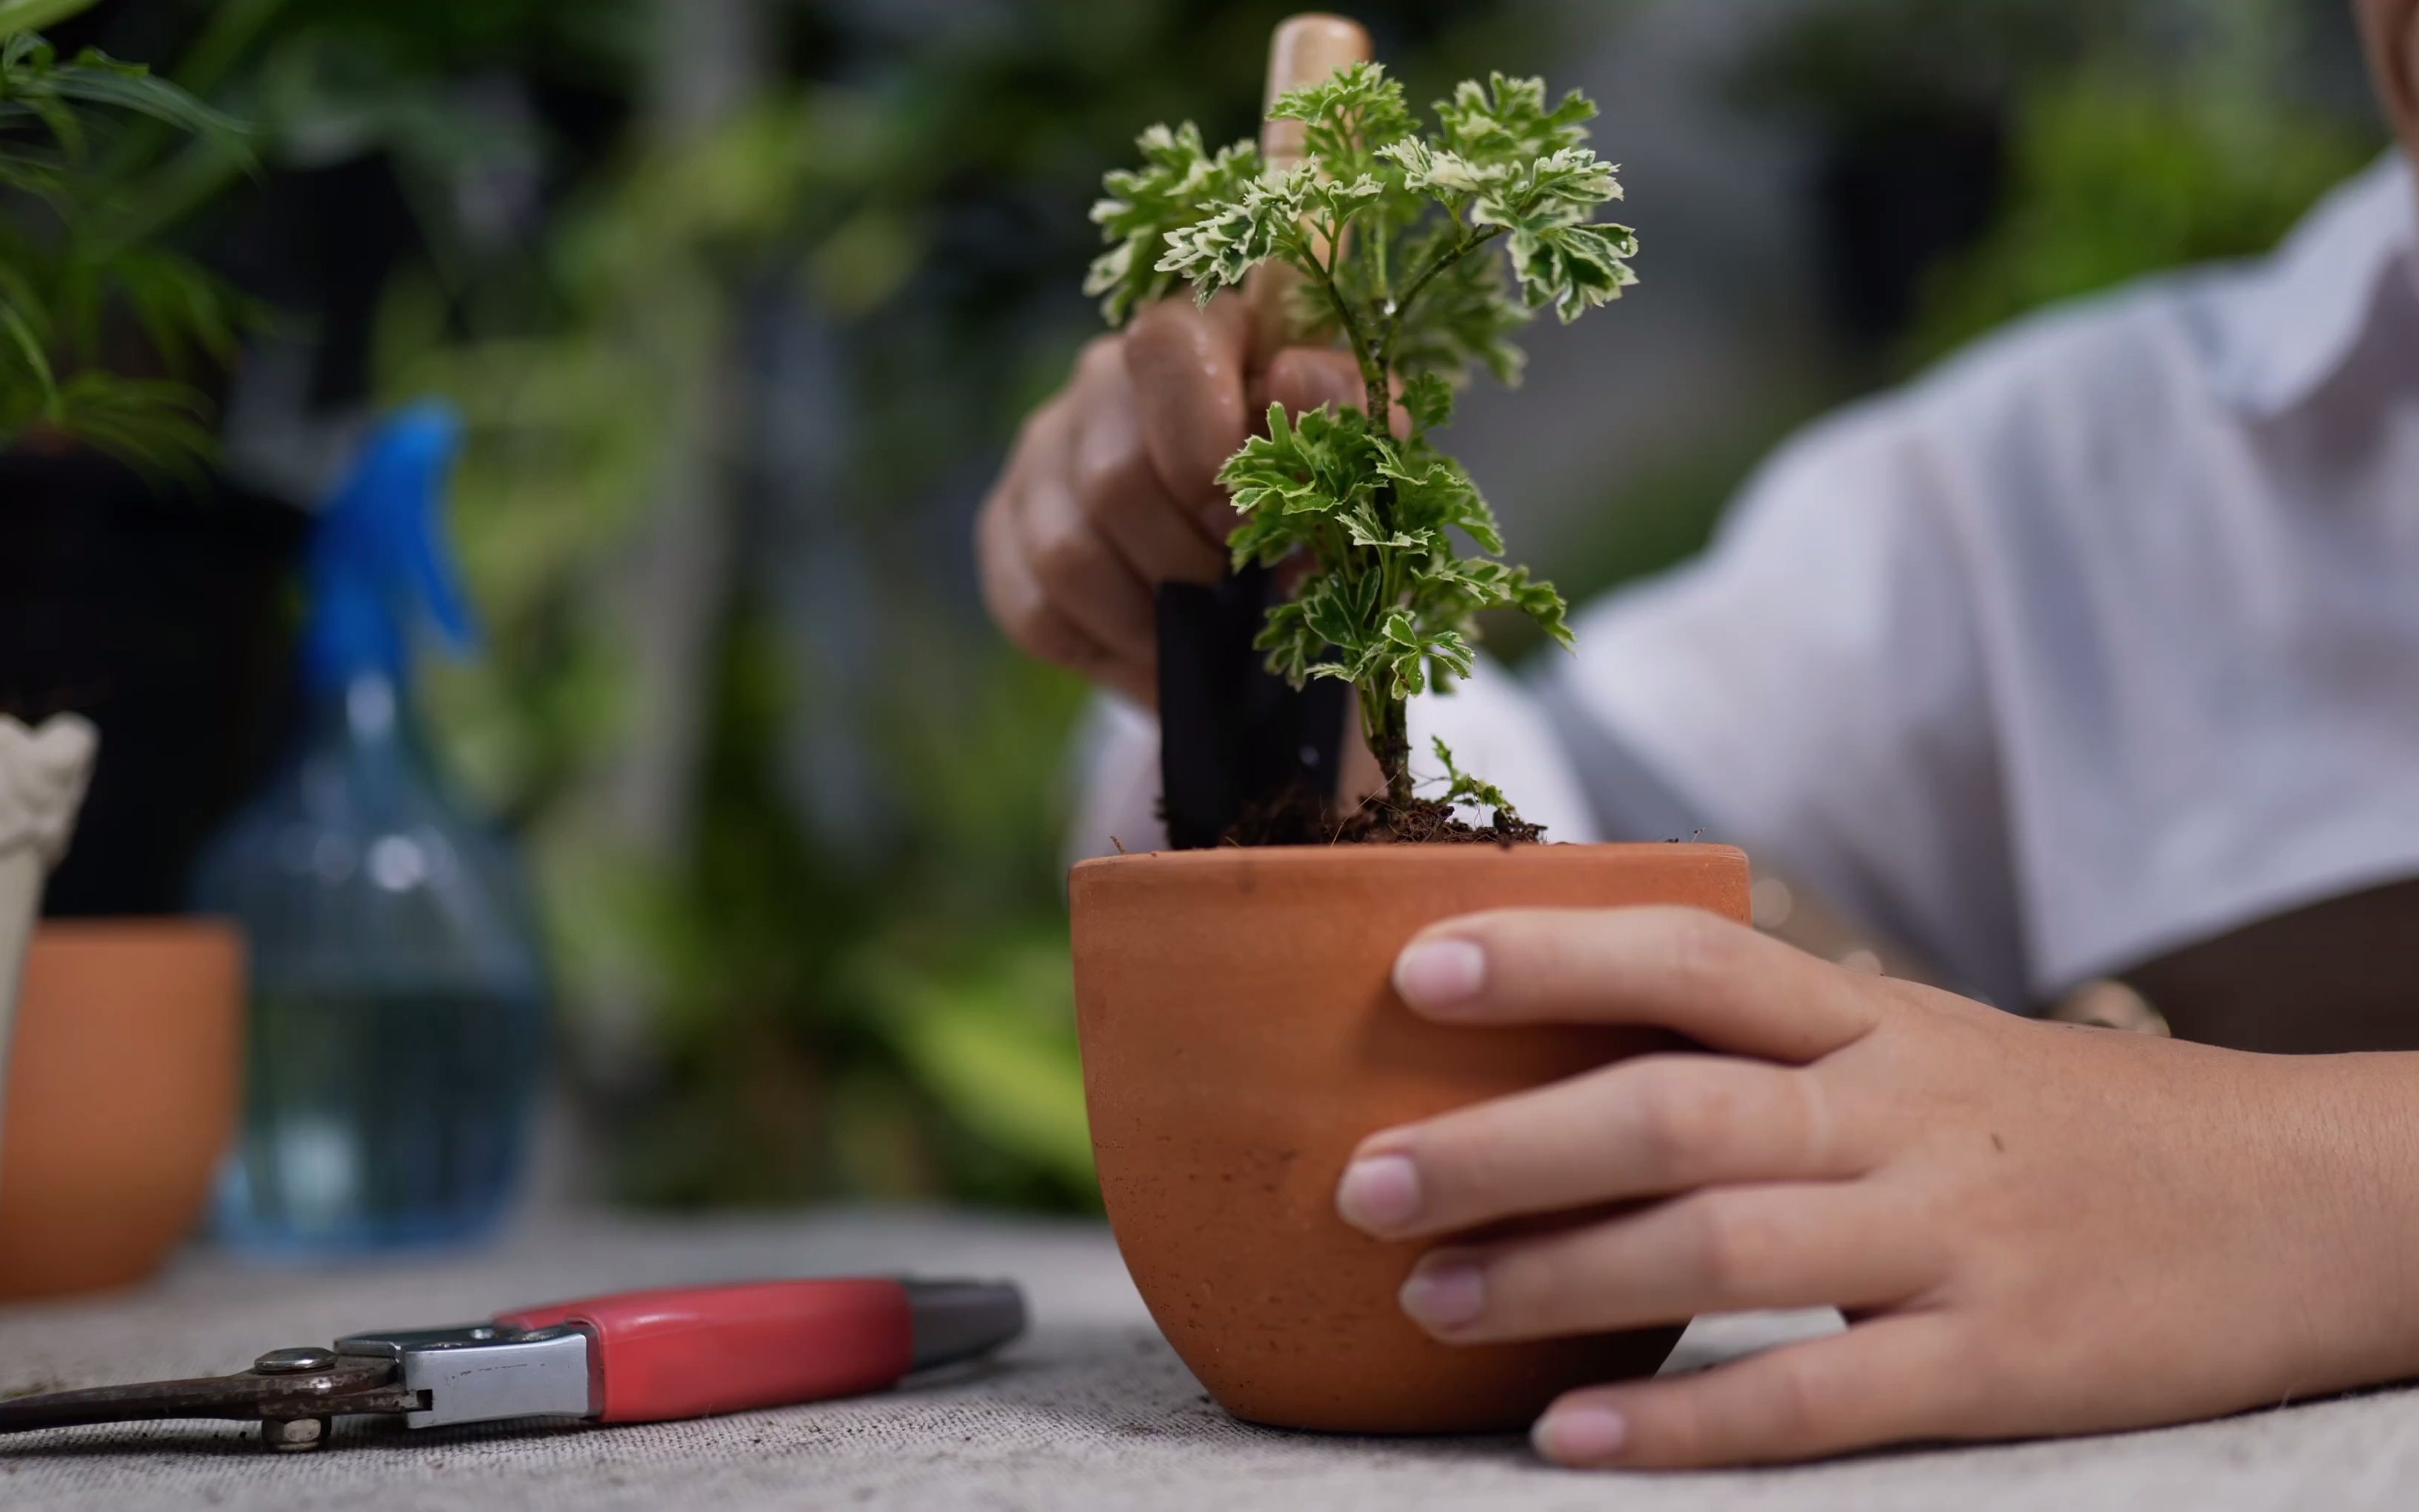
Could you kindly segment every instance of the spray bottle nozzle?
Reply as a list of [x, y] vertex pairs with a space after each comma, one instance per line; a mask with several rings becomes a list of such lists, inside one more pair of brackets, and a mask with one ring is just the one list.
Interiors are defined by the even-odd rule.
[[377, 671], [400, 680], [408, 664], [408, 626], [416, 610], [426, 615], [449, 647], [467, 651], [476, 640], [466, 594], [444, 536], [442, 514], [447, 478], [460, 445], [461, 423], [453, 409], [439, 401], [422, 401], [400, 410], [375, 427], [347, 475], [331, 495], [316, 528], [310, 556], [310, 616], [304, 644], [306, 672], [314, 687], [340, 687], [362, 672]]

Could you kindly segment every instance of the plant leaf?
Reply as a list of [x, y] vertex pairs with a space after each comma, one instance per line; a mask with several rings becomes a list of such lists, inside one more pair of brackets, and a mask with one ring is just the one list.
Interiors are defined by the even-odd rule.
[[1539, 77], [1515, 79], [1495, 71], [1483, 90], [1475, 81], [1462, 81], [1450, 100], [1438, 101], [1434, 107], [1442, 141], [1452, 150], [1477, 163], [1524, 162], [1579, 146], [1589, 137], [1583, 123], [1596, 116], [1596, 106], [1577, 89], [1569, 92], [1550, 110], [1545, 106], [1546, 86]]
[[244, 135], [244, 128], [232, 117], [217, 111], [172, 83], [150, 74], [146, 67], [119, 61], [88, 48], [71, 63], [51, 69], [43, 76], [46, 88], [59, 98], [121, 109], [150, 117], [192, 134], [235, 145]]
[[1467, 803], [1493, 810], [1500, 815], [1512, 812], [1512, 807], [1500, 788], [1461, 771], [1456, 763], [1450, 748], [1441, 737], [1432, 737], [1432, 749], [1445, 769], [1448, 785], [1443, 800], [1450, 804]]
[[1155, 271], [1178, 274], [1194, 285], [1199, 303], [1206, 304], [1220, 289], [1240, 284], [1250, 270], [1273, 256], [1283, 255], [1300, 267], [1310, 262], [1300, 224], [1314, 195], [1324, 192], [1314, 162], [1302, 163], [1273, 181], [1254, 182], [1235, 202], [1213, 204], [1207, 218], [1165, 234], [1166, 249], [1154, 266]]
[[46, 408], [55, 409], [60, 397], [55, 377], [39, 335], [17, 302], [0, 299], [0, 332], [43, 397]]
[[1267, 116], [1273, 120], [1298, 120], [1304, 124], [1302, 148], [1307, 157], [1324, 164], [1326, 173], [1336, 179], [1354, 179], [1374, 170], [1377, 152], [1410, 132], [1415, 125], [1405, 104], [1401, 85], [1388, 77], [1381, 64], [1357, 61], [1333, 72], [1324, 80], [1283, 93], [1270, 106]]
[[1622, 289], [1637, 282], [1637, 277], [1625, 259], [1636, 252], [1636, 239], [1625, 226], [1608, 225], [1548, 226], [1535, 232], [1515, 232], [1509, 242], [1512, 266], [1531, 306], [1553, 305], [1562, 322], [1567, 324], [1585, 311], [1618, 298]]
[[1169, 293], [1178, 280], [1174, 271], [1158, 267], [1171, 235], [1199, 223], [1212, 207], [1236, 201], [1261, 174], [1256, 146], [1244, 141], [1208, 154], [1197, 128], [1188, 121], [1178, 127], [1153, 126], [1136, 140], [1144, 161], [1140, 168], [1109, 172], [1103, 179], [1105, 193], [1089, 213], [1110, 247], [1092, 263], [1083, 287], [1086, 294], [1101, 297], [1103, 316], [1112, 326], [1122, 325], [1138, 308]]
[[98, 0], [0, 0], [0, 36], [23, 32], [39, 32], [90, 8]]
[[1455, 394], [1452, 387], [1438, 372], [1426, 371], [1414, 374], [1405, 381], [1400, 400], [1410, 419], [1416, 434], [1449, 424], [1455, 409]]

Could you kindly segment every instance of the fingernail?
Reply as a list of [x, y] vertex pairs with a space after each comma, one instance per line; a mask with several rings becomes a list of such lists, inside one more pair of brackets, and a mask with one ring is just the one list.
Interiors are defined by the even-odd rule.
[[1629, 1435], [1626, 1419], [1617, 1412], [1606, 1407], [1587, 1406], [1557, 1410], [1540, 1418], [1533, 1429], [1532, 1441], [1539, 1455], [1561, 1464], [1600, 1463], [1620, 1454]]
[[1348, 1222], [1366, 1230], [1383, 1230], [1400, 1227], [1416, 1217], [1422, 1201], [1416, 1165], [1408, 1156], [1384, 1153], [1349, 1164], [1339, 1183], [1336, 1199], [1339, 1214]]
[[1406, 1002], [1415, 1007], [1441, 1007], [1472, 997], [1483, 984], [1486, 964], [1484, 949], [1474, 943], [1456, 938], [1416, 942], [1407, 947], [1397, 957], [1393, 975], [1394, 986]]
[[1401, 1307], [1414, 1319], [1432, 1328], [1452, 1329], [1474, 1321], [1485, 1308], [1485, 1283], [1479, 1265], [1467, 1259], [1421, 1264], [1405, 1282], [1398, 1296]]

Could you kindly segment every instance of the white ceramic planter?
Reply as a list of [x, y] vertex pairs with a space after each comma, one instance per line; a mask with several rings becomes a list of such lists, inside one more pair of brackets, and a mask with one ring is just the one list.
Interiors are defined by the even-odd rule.
[[[89, 721], [72, 714], [57, 716], [32, 729], [13, 717], [0, 717], [0, 1098], [5, 1098], [8, 1052], [24, 955], [39, 909], [45, 875], [66, 852], [97, 748], [97, 733]], [[5, 1127], [5, 1108], [0, 1108], [0, 1127]]]

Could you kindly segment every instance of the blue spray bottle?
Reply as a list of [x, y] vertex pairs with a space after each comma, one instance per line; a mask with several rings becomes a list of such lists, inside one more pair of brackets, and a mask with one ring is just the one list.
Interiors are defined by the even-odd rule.
[[302, 644], [303, 727], [292, 760], [208, 847], [194, 878], [197, 908], [239, 919], [251, 939], [253, 987], [246, 1110], [239, 1144], [223, 1174], [217, 1212], [221, 1236], [246, 1249], [321, 1253], [468, 1238], [495, 1224], [516, 1184], [543, 1062], [547, 995], [535, 922], [516, 856], [502, 839], [466, 810], [438, 776], [419, 737], [408, 696], [412, 631], [424, 620], [458, 650], [473, 638], [466, 602], [442, 537], [442, 497], [460, 426], [450, 409], [430, 403], [401, 411], [377, 429], [320, 517], [310, 552], [308, 616]]

